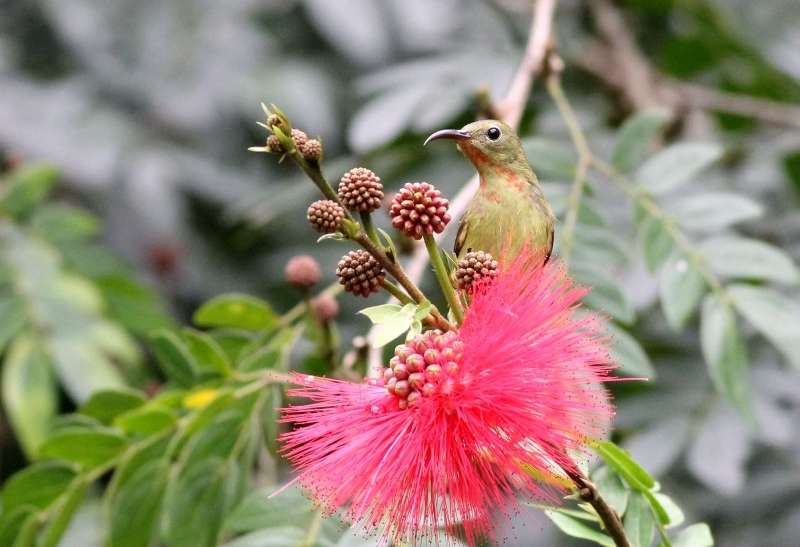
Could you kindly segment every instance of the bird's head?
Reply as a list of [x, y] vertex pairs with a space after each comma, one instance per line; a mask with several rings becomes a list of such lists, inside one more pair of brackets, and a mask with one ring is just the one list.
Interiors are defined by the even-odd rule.
[[512, 167], [521, 164], [527, 167], [528, 163], [520, 140], [515, 131], [509, 125], [497, 120], [480, 120], [471, 123], [458, 130], [448, 129], [437, 131], [428, 137], [425, 144], [437, 139], [448, 139], [455, 140], [458, 146], [470, 160], [479, 172], [483, 173], [488, 169], [499, 167]]

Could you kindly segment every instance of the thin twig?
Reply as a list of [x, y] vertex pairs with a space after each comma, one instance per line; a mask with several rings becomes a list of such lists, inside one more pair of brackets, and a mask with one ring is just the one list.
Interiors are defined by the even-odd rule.
[[579, 471], [567, 471], [568, 474], [575, 484], [579, 495], [582, 500], [591, 504], [600, 518], [606, 530], [614, 541], [617, 547], [631, 547], [620, 518], [618, 514], [600, 495], [595, 485]]
[[572, 184], [568, 199], [564, 225], [562, 229], [561, 242], [561, 257], [564, 263], [568, 264], [571, 255], [578, 215], [585, 185], [585, 179], [592, 158], [592, 154], [587, 141], [581, 129], [575, 113], [566, 97], [561, 84], [561, 75], [563, 64], [560, 59], [555, 63], [558, 69], [549, 71], [546, 83], [547, 89], [555, 103], [559, 112], [567, 127], [571, 138], [578, 154], [578, 159]]
[[[550, 41], [557, 0], [538, 0], [535, 4], [530, 29], [529, 37], [524, 56], [505, 96], [499, 102], [497, 107], [490, 110], [499, 114], [502, 120], [516, 128], [520, 120], [536, 75], [541, 72]], [[468, 180], [450, 202], [449, 212], [454, 219], [462, 215], [478, 187], [478, 176], [476, 175]], [[408, 276], [412, 281], [419, 282], [428, 264], [429, 257], [424, 245], [418, 244], [415, 249], [407, 267]], [[380, 350], [371, 349], [369, 353], [369, 370], [379, 370], [383, 367], [380, 362], [381, 355]], [[438, 242], [447, 234], [447, 230], [435, 236]]]
[[734, 114], [781, 126], [800, 127], [800, 107], [772, 100], [722, 91], [693, 83], [682, 82], [669, 78], [657, 71], [642, 53], [621, 12], [613, 3], [607, 0], [595, 0], [589, 3], [596, 25], [599, 36], [598, 40], [590, 40], [581, 53], [573, 59], [576, 64], [599, 79], [608, 86], [617, 91], [633, 110], [641, 110], [652, 107], [665, 107], [675, 111], [686, 111], [699, 110]]

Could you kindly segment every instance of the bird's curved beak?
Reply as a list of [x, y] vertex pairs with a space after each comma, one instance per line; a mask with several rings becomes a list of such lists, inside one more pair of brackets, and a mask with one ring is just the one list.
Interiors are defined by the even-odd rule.
[[444, 129], [435, 132], [428, 137], [425, 142], [423, 146], [427, 145], [431, 141], [440, 139], [463, 140], [470, 138], [470, 134], [466, 132], [460, 130], [448, 129]]

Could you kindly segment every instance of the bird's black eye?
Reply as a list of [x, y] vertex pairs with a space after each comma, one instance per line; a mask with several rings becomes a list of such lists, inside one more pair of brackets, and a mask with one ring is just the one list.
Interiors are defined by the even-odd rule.
[[490, 140], [496, 140], [501, 136], [501, 132], [499, 128], [495, 127], [492, 127], [488, 129], [487, 134]]

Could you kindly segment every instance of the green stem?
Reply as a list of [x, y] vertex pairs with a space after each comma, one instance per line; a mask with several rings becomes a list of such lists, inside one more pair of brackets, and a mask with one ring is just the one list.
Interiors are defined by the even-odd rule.
[[566, 125], [578, 155], [578, 160], [569, 197], [561, 239], [561, 257], [564, 263], [568, 265], [572, 250], [579, 209], [585, 186], [586, 175], [593, 156], [590, 148], [573, 110], [563, 90], [558, 72], [553, 72], [547, 77], [546, 86]]
[[[426, 297], [408, 276], [398, 261], [393, 260], [388, 256], [384, 250], [375, 245], [363, 231], [351, 238], [351, 239], [359, 244], [377, 260], [390, 275], [403, 287], [414, 302], [418, 304], [428, 301]], [[445, 330], [451, 330], [452, 326], [448, 321], [434, 305], [430, 314], [438, 328]]]
[[361, 212], [360, 215], [364, 228], [367, 234], [374, 244], [381, 248], [383, 247], [381, 243], [376, 229], [372, 221], [371, 216], [369, 212]]
[[395, 285], [391, 282], [385, 279], [382, 283], [382, 287], [394, 297], [399, 301], [404, 304], [414, 303], [413, 300], [399, 287]]
[[454, 288], [451, 282], [439, 248], [431, 234], [426, 234], [423, 238], [433, 267], [438, 281], [457, 323], [460, 324], [463, 320], [463, 310]]

